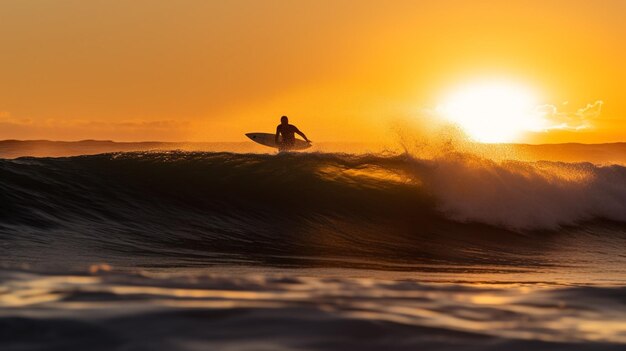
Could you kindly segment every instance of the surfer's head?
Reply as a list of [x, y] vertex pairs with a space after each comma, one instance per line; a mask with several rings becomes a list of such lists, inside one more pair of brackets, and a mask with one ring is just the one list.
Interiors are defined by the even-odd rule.
[[287, 124], [288, 122], [288, 117], [286, 116], [282, 116], [281, 119], [281, 124]]

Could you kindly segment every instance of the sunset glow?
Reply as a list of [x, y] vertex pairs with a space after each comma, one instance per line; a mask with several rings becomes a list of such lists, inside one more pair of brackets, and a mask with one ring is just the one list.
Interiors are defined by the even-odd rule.
[[442, 116], [461, 127], [474, 141], [487, 142], [511, 142], [519, 140], [524, 132], [541, 130], [542, 122], [539, 115], [534, 110], [537, 101], [529, 90], [521, 86], [509, 83], [480, 83], [464, 86], [452, 93], [438, 109]]
[[[431, 111], [446, 103], [472, 110], [447, 115], [462, 126], [474, 140], [543, 143], [576, 142], [592, 143], [624, 141], [626, 133], [626, 100], [624, 94], [626, 51], [625, 0], [596, 1], [521, 1], [404, 0], [390, 1], [266, 1], [246, 0], [222, 1], [199, 0], [75, 1], [7, 0], [0, 2], [0, 139], [213, 141], [246, 141], [245, 132], [272, 131], [281, 115], [287, 115], [315, 141], [394, 142], [390, 126], [397, 117], [411, 119], [417, 107]], [[550, 128], [532, 130], [536, 121], [517, 118], [521, 112], [503, 102], [518, 104], [516, 92], [470, 91], [491, 79], [502, 80], [506, 91], [521, 88], [551, 113], [546, 123]], [[602, 100], [602, 110], [582, 117], [577, 111]], [[467, 106], [463, 96], [481, 99]], [[495, 121], [496, 110], [509, 116]], [[465, 84], [456, 97], [449, 97], [456, 88]], [[501, 107], [495, 102], [489, 97], [503, 98]]]

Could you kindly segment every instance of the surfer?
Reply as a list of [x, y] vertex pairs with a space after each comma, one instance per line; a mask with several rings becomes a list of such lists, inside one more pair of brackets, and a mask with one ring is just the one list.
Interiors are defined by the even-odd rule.
[[[282, 150], [288, 150], [294, 147], [295, 141], [295, 134], [299, 135], [308, 143], [312, 142], [295, 126], [288, 123], [288, 116], [281, 116], [281, 124], [278, 125], [276, 130], [275, 139], [276, 144], [280, 146], [279, 149]], [[281, 142], [278, 135], [282, 136], [282, 140]]]

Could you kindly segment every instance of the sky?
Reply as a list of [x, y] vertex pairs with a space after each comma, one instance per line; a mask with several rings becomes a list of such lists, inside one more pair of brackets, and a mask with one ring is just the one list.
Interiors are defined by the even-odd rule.
[[[245, 132], [273, 131], [284, 114], [313, 140], [358, 142], [391, 139], [399, 120], [426, 124], [452, 120], [479, 141], [542, 143], [575, 142], [592, 143], [626, 141], [626, 0], [399, 1], [347, 0], [216, 0], [0, 0], [0, 139], [216, 141], [245, 141]], [[531, 97], [523, 113], [510, 110], [518, 96], [487, 93], [476, 98], [476, 91], [524, 91]], [[451, 105], [472, 112], [450, 115]], [[515, 131], [498, 129], [497, 125], [517, 126]], [[480, 88], [491, 83], [492, 90]], [[473, 105], [460, 104], [469, 99]]]

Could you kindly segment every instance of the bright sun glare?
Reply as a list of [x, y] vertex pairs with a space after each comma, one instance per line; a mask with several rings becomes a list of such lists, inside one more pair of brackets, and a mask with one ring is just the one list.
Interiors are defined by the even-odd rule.
[[473, 83], [459, 88], [445, 98], [437, 110], [443, 117], [458, 125], [475, 141], [491, 143], [518, 141], [524, 132], [539, 129], [543, 120], [535, 112], [536, 102], [534, 94], [528, 89], [520, 85], [504, 82]]

